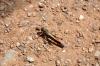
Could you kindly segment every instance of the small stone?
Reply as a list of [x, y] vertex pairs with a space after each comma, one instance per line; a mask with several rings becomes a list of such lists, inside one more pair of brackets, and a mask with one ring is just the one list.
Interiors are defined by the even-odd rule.
[[42, 11], [43, 11], [45, 7], [45, 5], [44, 4], [40, 2], [38, 6], [41, 12]]
[[34, 58], [30, 56], [26, 56], [28, 57], [26, 58], [28, 62], [32, 63], [33, 61], [34, 63]]
[[79, 20], [83, 20], [84, 18], [83, 14], [82, 16], [81, 14], [79, 17]]
[[24, 11], [28, 11], [32, 10], [33, 6], [32, 4], [27, 6], [24, 8]]
[[61, 51], [64, 53], [67, 51], [65, 50]]
[[77, 63], [81, 63], [82, 61], [83, 60], [79, 59], [78, 58]]
[[34, 40], [32, 38], [32, 36], [28, 36], [29, 41], [30, 40]]
[[43, 21], [46, 21], [46, 18], [44, 16], [42, 17]]
[[100, 51], [98, 50], [96, 51], [94, 56], [97, 58], [100, 58]]
[[26, 20], [21, 20], [23, 21], [19, 21], [21, 22], [17, 25], [20, 27], [25, 27], [29, 25], [30, 21]]
[[41, 51], [41, 48], [39, 47], [36, 48], [38, 49], [36, 50]]
[[61, 8], [62, 12], [66, 13], [67, 14], [68, 14], [68, 10], [67, 7], [63, 6]]
[[69, 32], [69, 30], [65, 30], [64, 33], [64, 34], [68, 34]]
[[88, 52], [88, 49], [84, 47], [81, 49], [85, 52]]
[[95, 63], [97, 64], [94, 66], [100, 66], [99, 63]]
[[30, 9], [34, 7], [31, 3], [29, 6]]
[[16, 44], [17, 47], [21, 45], [18, 41]]
[[40, 2], [39, 4], [39, 8], [44, 8], [44, 4]]
[[94, 48], [95, 47], [91, 47], [88, 49], [89, 52], [93, 52]]
[[34, 17], [36, 17], [36, 12], [33, 12], [32, 15]]
[[33, 13], [31, 12], [27, 12], [27, 16], [29, 17], [33, 16]]
[[60, 60], [58, 60], [55, 62], [56, 66], [60, 66], [61, 64]]

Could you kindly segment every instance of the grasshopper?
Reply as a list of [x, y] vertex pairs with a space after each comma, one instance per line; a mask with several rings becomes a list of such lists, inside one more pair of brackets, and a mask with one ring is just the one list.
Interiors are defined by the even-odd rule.
[[57, 46], [61, 48], [65, 47], [64, 46], [60, 41], [58, 41], [56, 37], [49, 32], [46, 28], [42, 27], [41, 29], [40, 36], [43, 36], [41, 37], [46, 38], [47, 41], [52, 43]]

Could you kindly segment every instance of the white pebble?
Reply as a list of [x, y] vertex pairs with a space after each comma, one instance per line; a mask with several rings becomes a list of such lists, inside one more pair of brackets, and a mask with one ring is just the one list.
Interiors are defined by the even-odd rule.
[[95, 54], [96, 57], [100, 57], [100, 51], [96, 51]]
[[34, 62], [34, 58], [30, 56], [27, 56], [27, 61], [31, 63]]
[[20, 44], [18, 41], [16, 44], [17, 47], [21, 45]]
[[67, 51], [65, 50], [62, 51], [63, 53]]
[[83, 20], [84, 18], [83, 14], [82, 16], [81, 14], [79, 17], [79, 20]]

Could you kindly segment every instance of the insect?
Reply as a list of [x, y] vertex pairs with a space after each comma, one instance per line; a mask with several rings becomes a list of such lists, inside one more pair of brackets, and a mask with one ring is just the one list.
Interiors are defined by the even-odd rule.
[[57, 46], [61, 48], [65, 47], [64, 46], [61, 42], [56, 39], [58, 38], [54, 38], [56, 37], [50, 33], [45, 27], [43, 27], [39, 30], [41, 30], [41, 32], [38, 32], [38, 36], [39, 35], [43, 38], [47, 40], [47, 41], [52, 43]]

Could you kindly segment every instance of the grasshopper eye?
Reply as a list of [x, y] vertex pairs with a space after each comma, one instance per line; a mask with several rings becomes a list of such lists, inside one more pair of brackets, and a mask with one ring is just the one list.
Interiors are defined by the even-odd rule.
[[45, 31], [46, 30], [43, 26], [41, 29], [41, 31]]

